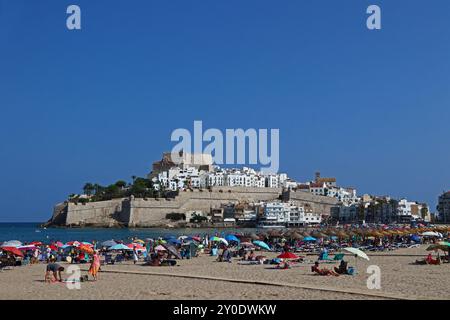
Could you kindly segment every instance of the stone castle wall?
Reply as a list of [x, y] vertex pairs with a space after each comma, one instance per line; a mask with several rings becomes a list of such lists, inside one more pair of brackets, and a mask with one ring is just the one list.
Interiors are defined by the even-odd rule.
[[[281, 188], [255, 188], [233, 187], [212, 187], [211, 191], [206, 189], [202, 191], [195, 189], [191, 191], [181, 191], [175, 199], [128, 199], [128, 198], [82, 204], [75, 204], [71, 203], [63, 205], [59, 204], [55, 207], [51, 224], [68, 226], [91, 225], [105, 227], [121, 226], [138, 227], [147, 227], [160, 223], [166, 219], [166, 215], [170, 213], [185, 213], [191, 210], [209, 212], [211, 207], [216, 207], [229, 202], [253, 202], [274, 200], [279, 198], [282, 193]], [[335, 199], [313, 195], [308, 192], [289, 192], [290, 200], [303, 204], [308, 202], [316, 213], [329, 214], [331, 206], [335, 205]]]

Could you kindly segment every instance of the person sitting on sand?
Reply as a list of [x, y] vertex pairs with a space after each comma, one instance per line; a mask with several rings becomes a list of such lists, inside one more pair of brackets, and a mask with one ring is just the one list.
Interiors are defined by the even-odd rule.
[[[45, 282], [52, 282], [51, 275], [53, 275], [55, 281], [57, 281], [61, 282], [62, 280], [61, 272], [64, 271], [64, 267], [63, 267], [56, 263], [52, 262], [51, 262], [46, 266]], [[59, 275], [59, 280], [58, 278]]]
[[252, 250], [249, 255], [248, 254], [247, 260], [252, 261], [254, 261], [256, 258], [256, 256], [253, 250]]
[[291, 267], [291, 266], [288, 260], [284, 260], [286, 261], [281, 261], [277, 266], [277, 268], [282, 269], [290, 269]]
[[427, 256], [426, 260], [427, 264], [434, 265], [440, 265], [441, 261], [440, 256], [439, 256], [435, 259], [432, 258], [432, 254], [431, 253]]
[[238, 256], [242, 258], [243, 257], [244, 257], [246, 252], [244, 247], [241, 247], [238, 251]]
[[347, 264], [349, 264], [343, 260], [342, 259], [339, 265], [339, 267], [334, 267], [334, 271], [339, 274], [347, 274], [348, 272]]
[[333, 271], [326, 268], [320, 269], [319, 266], [319, 262], [316, 261], [314, 265], [313, 267], [312, 265], [311, 271], [323, 276], [333, 275], [334, 276], [339, 276], [339, 274]]

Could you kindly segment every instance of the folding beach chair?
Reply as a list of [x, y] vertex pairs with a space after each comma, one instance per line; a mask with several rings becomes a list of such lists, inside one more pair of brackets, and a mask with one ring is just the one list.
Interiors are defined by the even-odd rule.
[[344, 255], [343, 253], [338, 253], [340, 254], [335, 254], [334, 258], [332, 259], [335, 261], [339, 261], [343, 259]]

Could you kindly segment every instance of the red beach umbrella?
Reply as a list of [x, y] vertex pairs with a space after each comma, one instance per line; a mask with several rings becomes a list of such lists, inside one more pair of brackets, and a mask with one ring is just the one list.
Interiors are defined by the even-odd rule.
[[33, 241], [35, 242], [31, 242], [30, 245], [38, 246], [42, 246], [44, 244], [42, 242], [38, 241]]
[[64, 245], [62, 242], [58, 241], [53, 244], [58, 247], [63, 247]]
[[18, 247], [16, 248], [22, 251], [27, 251], [34, 250], [37, 248], [33, 245], [27, 245]]
[[143, 246], [139, 244], [135, 243], [132, 243], [125, 245], [131, 249], [134, 249], [135, 246], [137, 250], [145, 250], [147, 249]]
[[14, 247], [2, 247], [1, 249], [2, 251], [12, 253], [14, 255], [22, 257], [24, 256], [23, 254], [18, 248]]
[[290, 259], [298, 259], [299, 257], [293, 253], [289, 252], [284, 252], [278, 256], [277, 257], [277, 258]]
[[69, 241], [71, 242], [67, 242], [66, 245], [71, 246], [76, 246], [76, 247], [80, 245], [80, 242], [76, 241]]

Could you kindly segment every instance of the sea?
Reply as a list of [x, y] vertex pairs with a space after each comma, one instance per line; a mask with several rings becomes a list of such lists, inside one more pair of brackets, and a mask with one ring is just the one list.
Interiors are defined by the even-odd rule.
[[46, 228], [40, 227], [40, 223], [0, 223], [0, 243], [11, 240], [18, 240], [24, 243], [28, 242], [37, 241], [48, 243], [55, 241], [67, 242], [76, 240], [89, 242], [94, 241], [119, 240], [126, 241], [135, 237], [142, 239], [174, 236], [189, 235], [210, 235], [225, 236], [226, 234], [255, 232], [257, 229], [244, 228], [237, 229], [229, 228], [225, 229], [203, 228], [173, 229], [151, 228], [140, 229], [126, 228]]

